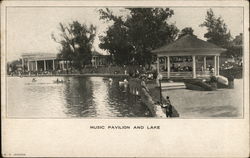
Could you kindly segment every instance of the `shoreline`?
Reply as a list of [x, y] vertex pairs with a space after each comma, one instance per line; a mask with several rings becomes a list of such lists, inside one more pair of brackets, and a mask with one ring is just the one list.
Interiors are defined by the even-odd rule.
[[15, 76], [7, 75], [7, 77], [69, 77], [76, 76], [91, 77], [129, 77], [128, 73], [127, 75], [125, 74], [109, 74], [93, 73], [89, 73], [87, 74], [57, 74], [41, 75], [29, 75]]

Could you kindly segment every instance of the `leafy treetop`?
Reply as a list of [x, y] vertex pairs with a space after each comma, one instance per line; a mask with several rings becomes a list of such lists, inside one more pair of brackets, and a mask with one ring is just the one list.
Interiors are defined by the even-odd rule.
[[168, 24], [167, 21], [174, 13], [172, 9], [166, 8], [128, 8], [124, 9], [129, 13], [125, 16], [114, 15], [112, 11], [106, 8], [106, 9], [99, 9], [100, 19], [107, 21], [112, 21], [113, 23], [106, 32], [106, 36], [102, 36], [101, 38], [100, 48], [107, 50], [114, 56], [115, 63], [119, 65], [126, 64], [131, 64], [131, 63], [139, 65], [151, 64], [153, 55], [152, 56], [151, 50], [171, 42], [176, 39], [178, 30], [174, 24]]
[[68, 60], [73, 63], [73, 66], [78, 69], [80, 69], [91, 62], [91, 53], [92, 47], [96, 32], [96, 27], [92, 25], [88, 26], [84, 24], [81, 24], [77, 21], [72, 21], [74, 22], [67, 24], [69, 25], [64, 25], [60, 22], [59, 27], [60, 33], [58, 38], [57, 39], [53, 33], [52, 35], [52, 39], [53, 39], [61, 45], [60, 53], [59, 53], [58, 57], [61, 58]]
[[230, 45], [231, 35], [229, 30], [228, 32], [227, 26], [224, 22], [224, 20], [220, 17], [217, 18], [214, 13], [212, 9], [209, 9], [207, 12], [207, 14], [204, 22], [199, 26], [204, 27], [208, 28], [207, 29], [207, 33], [203, 36], [208, 39], [207, 40], [207, 41], [215, 44], [224, 48], [228, 47]]

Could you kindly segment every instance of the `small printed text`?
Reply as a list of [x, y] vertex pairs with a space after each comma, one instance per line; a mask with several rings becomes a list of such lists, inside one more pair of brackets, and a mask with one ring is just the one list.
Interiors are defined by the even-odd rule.
[[123, 126], [111, 125], [105, 126], [102, 125], [98, 126], [91, 126], [88, 128], [92, 129], [103, 130], [107, 129], [108, 130], [159, 130], [160, 128], [160, 126], [156, 125], [158, 126], [153, 125], [155, 126], [151, 125], [145, 126], [136, 126], [138, 125], [132, 126]]

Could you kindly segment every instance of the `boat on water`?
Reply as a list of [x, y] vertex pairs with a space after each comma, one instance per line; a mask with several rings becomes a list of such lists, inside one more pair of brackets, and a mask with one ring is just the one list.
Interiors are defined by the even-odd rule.
[[108, 77], [104, 77], [103, 79], [104, 81], [108, 81], [110, 79]]
[[112, 82], [114, 80], [111, 78], [105, 77], [104, 76], [103, 81]]
[[57, 79], [56, 81], [53, 81], [53, 83], [64, 83], [66, 81]]
[[54, 81], [54, 83], [64, 83], [64, 81]]

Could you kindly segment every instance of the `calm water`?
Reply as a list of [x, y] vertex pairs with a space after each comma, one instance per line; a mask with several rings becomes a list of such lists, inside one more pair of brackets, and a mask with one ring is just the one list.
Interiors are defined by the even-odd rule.
[[[114, 78], [112, 83], [109, 82], [102, 77], [39, 77], [36, 82], [32, 82], [32, 77], [26, 77], [22, 78], [14, 77], [7, 78], [8, 92], [7, 100], [8, 104], [7, 113], [9, 117], [32, 118], [59, 118], [84, 117], [105, 118], [128, 117], [151, 117], [147, 107], [141, 104], [139, 98], [136, 98], [128, 93], [123, 87], [119, 87], [119, 81], [124, 80], [121, 78]], [[243, 113], [243, 79], [235, 80], [235, 89], [219, 89], [216, 91], [197, 91], [182, 89], [163, 91], [163, 96], [169, 95], [172, 103], [180, 114], [180, 117], [185, 118], [224, 117], [242, 117]], [[64, 83], [54, 83], [57, 78], [60, 80], [69, 81]]]
[[[118, 81], [124, 80], [121, 78], [114, 78], [112, 83], [109, 82], [102, 77], [38, 77], [36, 82], [32, 82], [32, 77], [26, 77], [22, 78], [14, 77], [9, 77], [7, 80], [8, 90], [7, 94], [8, 94], [7, 100], [8, 104], [7, 113], [9, 117], [29, 117], [46, 118], [85, 117], [105, 118], [120, 117], [150, 117], [148, 109], [144, 106], [140, 104], [140, 100], [134, 96], [130, 95], [123, 87], [119, 87]], [[68, 81], [64, 83], [55, 83], [56, 79]]]

